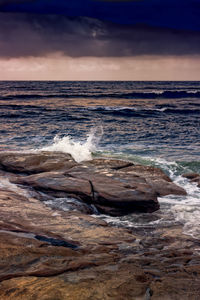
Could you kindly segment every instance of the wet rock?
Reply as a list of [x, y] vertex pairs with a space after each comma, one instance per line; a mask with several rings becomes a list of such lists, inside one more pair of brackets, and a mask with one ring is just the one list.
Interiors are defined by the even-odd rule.
[[59, 170], [65, 170], [69, 169], [77, 164], [73, 159], [70, 154], [59, 153], [53, 152], [42, 152], [28, 153], [6, 152], [2, 152], [0, 155], [0, 168], [6, 171], [20, 173], [25, 173], [30, 174], [44, 172]]
[[105, 213], [109, 213], [113, 215], [120, 215], [138, 211], [145, 212], [151, 212], [157, 210], [159, 206], [156, 196], [156, 194], [150, 185], [137, 183], [131, 185], [124, 182], [117, 178], [110, 178], [103, 174], [87, 173], [89, 172], [82, 168], [81, 173], [71, 172], [66, 173], [54, 172], [45, 172], [38, 174], [18, 178], [14, 183], [27, 184], [36, 189], [45, 191], [46, 190], [51, 190], [52, 195], [56, 196], [58, 191], [67, 193], [65, 195], [80, 199], [88, 203], [101, 206], [101, 211]]
[[197, 186], [200, 187], [200, 174], [196, 173], [185, 173], [187, 174], [183, 174], [182, 176], [188, 179], [192, 182], [198, 183], [197, 184]]
[[46, 242], [54, 246], [60, 246], [73, 249], [77, 249], [78, 247], [77, 245], [64, 241], [59, 239], [51, 238], [39, 235], [35, 235], [35, 237], [37, 240]]
[[[147, 211], [147, 207], [145, 204], [145, 203], [140, 202], [140, 204], [138, 208], [136, 203], [136, 205], [134, 205], [134, 209], [129, 206], [123, 207], [125, 208], [121, 207], [117, 208], [118, 207], [112, 207], [99, 204], [95, 204], [95, 206], [97, 209], [99, 213], [108, 215], [116, 217], [119, 216], [128, 214], [134, 211], [135, 212], [142, 212], [142, 209], [143, 209], [143, 212], [147, 213], [148, 212], [151, 213], [156, 210], [159, 209], [159, 205], [158, 202], [156, 207], [156, 204], [153, 200], [152, 203], [152, 207], [150, 202], [149, 201], [148, 207], [148, 211]], [[142, 206], [143, 203], [143, 207]]]
[[[148, 184], [138, 184], [140, 183], [130, 185], [115, 178], [115, 179], [108, 178], [106, 179], [102, 176], [96, 176], [92, 181], [93, 190], [94, 196], [94, 203], [98, 205], [102, 212], [109, 212], [106, 209], [106, 205], [108, 208], [110, 207], [114, 210], [115, 207], [114, 215], [118, 213], [119, 211], [119, 215], [134, 212], [152, 212], [160, 208], [156, 196], [156, 194], [151, 188]], [[107, 181], [105, 185], [105, 180]]]
[[172, 181], [161, 169], [154, 167], [148, 166], [134, 165], [127, 168], [125, 168], [121, 169], [122, 173], [126, 173], [128, 176], [134, 180], [136, 177], [141, 178], [143, 178], [147, 184], [149, 184], [159, 197], [160, 196], [165, 196], [170, 194], [181, 195], [187, 195], [186, 191], [182, 188], [173, 183]]
[[[185, 190], [173, 183], [169, 177], [161, 170], [157, 168], [148, 166], [136, 165], [130, 162], [112, 159], [97, 159], [79, 164], [74, 161], [71, 156], [63, 153], [42, 152], [29, 154], [11, 153], [6, 153], [0, 154], [0, 164], [3, 169], [24, 174], [10, 179], [12, 182], [24, 185], [28, 185], [34, 189], [45, 192], [57, 198], [68, 197], [72, 197], [90, 204], [94, 204], [99, 211], [106, 214], [117, 216], [134, 212], [152, 212], [159, 209], [158, 196], [165, 196], [169, 194], [186, 195]], [[30, 172], [35, 174], [27, 176]]]
[[94, 214], [97, 212], [95, 207], [80, 200], [74, 198], [66, 197], [65, 192], [64, 194], [59, 192], [57, 193], [55, 198], [55, 192], [53, 193], [54, 195], [54, 197], [53, 197], [48, 194], [52, 192], [48, 191], [47, 190], [48, 196], [50, 198], [44, 197], [44, 195], [46, 196], [46, 194], [42, 193], [41, 197], [37, 197], [37, 195], [36, 194], [36, 198], [40, 200], [45, 202], [45, 204], [54, 209], [58, 209], [64, 211], [77, 211], [86, 214]]
[[[109, 159], [97, 159], [93, 161], [88, 162], [81, 166], [77, 166], [69, 170], [67, 173], [76, 178], [89, 179], [92, 185], [94, 197], [93, 201], [97, 206], [101, 212], [108, 213], [112, 215], [120, 215], [119, 211], [121, 208], [121, 214], [125, 214], [128, 212], [138, 211], [145, 212], [152, 212], [158, 209], [159, 205], [155, 196], [163, 196], [171, 194], [182, 195], [186, 195], [186, 191], [182, 188], [173, 183], [169, 177], [164, 172], [157, 168], [147, 166], [135, 165], [132, 164], [127, 167], [127, 162], [112, 160], [109, 165]], [[95, 164], [95, 170], [90, 166]]]
[[99, 168], [100, 169], [105, 169], [105, 167], [108, 168], [115, 170], [118, 170], [129, 167], [134, 165], [134, 163], [125, 161], [123, 160], [111, 159], [97, 158], [90, 161], [84, 163], [84, 165], [90, 166], [94, 166]]
[[187, 192], [181, 187], [180, 187], [172, 182], [166, 182], [165, 180], [159, 179], [157, 180], [147, 180], [147, 181], [152, 187], [156, 192], [157, 196], [161, 197], [164, 196], [172, 194], [175, 195], [187, 195]]
[[200, 176], [198, 173], [186, 173], [182, 175], [184, 177], [188, 179], [191, 179], [192, 180]]
[[62, 172], [44, 172], [38, 174], [27, 176], [21, 177], [16, 180], [15, 179], [15, 183], [21, 184], [25, 184], [30, 185], [30, 186], [39, 190], [50, 190], [53, 192], [50, 194], [54, 194], [53, 191], [58, 192], [56, 191], [65, 192], [67, 196], [72, 196], [74, 195], [79, 197], [84, 200], [90, 199], [92, 196], [92, 191], [90, 181], [79, 178], [74, 178], [70, 176], [66, 175]]
[[199, 177], [194, 179], [193, 182], [196, 182], [198, 187], [200, 187], [200, 175]]

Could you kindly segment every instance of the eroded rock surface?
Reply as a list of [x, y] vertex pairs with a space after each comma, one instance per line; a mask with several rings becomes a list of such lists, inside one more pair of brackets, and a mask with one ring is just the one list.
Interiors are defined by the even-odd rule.
[[12, 172], [32, 174], [37, 173], [66, 169], [65, 170], [69, 169], [77, 164], [73, 159], [70, 154], [47, 152], [44, 151], [39, 153], [37, 152], [28, 153], [12, 152], [4, 152], [0, 153], [0, 166], [3, 170]]
[[1, 169], [9, 172], [15, 172], [19, 176], [11, 178], [11, 182], [30, 186], [39, 191], [48, 191], [51, 195], [58, 196], [60, 192], [62, 195], [76, 198], [90, 204], [94, 204], [99, 211], [103, 213], [115, 216], [135, 212], [152, 212], [159, 209], [158, 196], [165, 196], [169, 194], [184, 195], [186, 194], [185, 190], [173, 183], [170, 179], [164, 172], [157, 168], [148, 166], [134, 165], [133, 163], [119, 160], [105, 159], [95, 159], [91, 161], [79, 164], [74, 161], [70, 155], [61, 153], [42, 152], [40, 153], [23, 154], [17, 153], [0, 153], [0, 165]]
[[[113, 215], [118, 215], [133, 212], [151, 212], [159, 208], [157, 197], [171, 193], [184, 195], [185, 191], [173, 183], [168, 176], [159, 169], [152, 167], [136, 165], [129, 162], [106, 159], [98, 159], [80, 164], [76, 163], [69, 155], [43, 152], [27, 154], [11, 153], [0, 153], [0, 299], [9, 300], [90, 300], [148, 300], [178, 300], [199, 299], [200, 291], [200, 240], [184, 235], [180, 224], [154, 228], [133, 229], [120, 228], [109, 225], [98, 216], [90, 216], [92, 204], [101, 212]], [[50, 201], [68, 198], [75, 198], [86, 206], [81, 212], [73, 211], [65, 211], [44, 204]]]
[[180, 226], [176, 226], [169, 228], [159, 228], [155, 231], [142, 232], [109, 226], [104, 220], [76, 212], [66, 212], [51, 209], [38, 200], [9, 190], [0, 189], [0, 210], [1, 214], [0, 225], [0, 299], [9, 300], [30, 300], [34, 299], [49, 300], [57, 299], [62, 300], [85, 300], [92, 299], [119, 300], [148, 299], [157, 300], [164, 299], [177, 300], [198, 299], [200, 292], [200, 241], [184, 235]]

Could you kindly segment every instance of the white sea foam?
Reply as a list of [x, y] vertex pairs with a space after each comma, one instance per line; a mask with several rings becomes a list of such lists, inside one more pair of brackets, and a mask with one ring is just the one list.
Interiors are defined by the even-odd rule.
[[62, 137], [56, 136], [54, 139], [52, 144], [46, 147], [44, 147], [39, 150], [48, 151], [62, 152], [66, 153], [71, 154], [74, 159], [78, 162], [90, 160], [92, 159], [92, 153], [96, 151], [99, 142], [103, 134], [103, 128], [104, 127], [100, 126], [91, 129], [86, 140], [87, 141], [78, 141], [71, 138], [73, 137], [67, 136]]
[[95, 212], [95, 209], [90, 205], [78, 200], [74, 198], [68, 197], [64, 197], [66, 198], [56, 198], [49, 200], [44, 201], [45, 204], [50, 207], [54, 209], [58, 209], [64, 211], [83, 211], [91, 209], [92, 210]]
[[168, 204], [168, 213], [172, 213], [175, 221], [181, 223], [183, 226], [183, 232], [186, 234], [191, 235], [196, 238], [200, 238], [200, 195], [199, 190], [196, 185], [197, 184], [190, 183], [185, 181], [184, 185], [179, 183], [180, 186], [184, 187], [188, 194], [187, 196], [169, 196], [161, 198], [158, 199], [162, 206], [162, 204]]
[[5, 190], [12, 191], [18, 194], [26, 197], [30, 196], [28, 192], [24, 189], [20, 188], [19, 186], [15, 184], [10, 182], [9, 179], [4, 177], [0, 176], [0, 188], [7, 189]]
[[150, 94], [148, 93], [160, 95], [164, 93], [166, 91], [162, 90], [153, 90], [149, 91], [143, 92], [145, 94]]
[[187, 92], [187, 93], [191, 93], [195, 94], [199, 93], [199, 90], [190, 90], [188, 91]]
[[188, 180], [180, 175], [177, 175], [176, 172], [178, 165], [176, 162], [168, 162], [163, 159], [157, 159], [161, 167], [169, 172], [170, 176], [173, 180], [174, 183], [183, 188], [187, 191], [187, 196], [178, 196], [172, 195], [160, 198], [159, 199], [159, 203], [168, 205], [167, 209], [169, 214], [173, 214], [175, 221], [181, 223], [183, 226], [183, 232], [196, 238], [200, 238], [200, 192], [198, 186], [197, 188], [197, 183], [193, 183]]
[[188, 195], [184, 197], [181, 201], [173, 206], [173, 212], [176, 219], [184, 224], [184, 233], [192, 235], [193, 237], [200, 238], [200, 193], [199, 188], [198, 188], [196, 183], [192, 183], [188, 180], [180, 176], [177, 176], [174, 182], [180, 186], [184, 187], [188, 194]]
[[82, 108], [83, 111], [89, 111], [87, 110], [92, 111], [119, 111], [127, 110], [130, 111], [137, 111], [137, 108], [136, 107], [124, 106], [89, 106], [86, 108]]
[[165, 107], [162, 107], [164, 108], [160, 108], [154, 109], [157, 111], [164, 112], [169, 108]]

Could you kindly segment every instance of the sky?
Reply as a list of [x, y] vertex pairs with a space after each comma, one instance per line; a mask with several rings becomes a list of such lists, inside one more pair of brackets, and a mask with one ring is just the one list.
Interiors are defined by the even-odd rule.
[[91, 0], [0, 0], [0, 80], [200, 80], [200, 0]]

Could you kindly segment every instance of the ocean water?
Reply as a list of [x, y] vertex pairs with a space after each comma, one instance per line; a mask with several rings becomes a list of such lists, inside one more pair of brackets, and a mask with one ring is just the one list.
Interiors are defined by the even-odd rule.
[[[113, 218], [105, 217], [109, 222], [123, 226], [149, 228], [158, 224], [164, 226], [171, 224], [182, 224], [184, 232], [200, 239], [200, 190], [195, 184], [180, 176], [187, 172], [200, 172], [200, 82], [24, 82], [13, 82], [0, 82], [0, 151], [38, 151], [42, 150], [61, 151], [69, 153], [78, 161], [88, 160], [96, 156], [116, 157], [148, 165], [155, 165], [161, 168], [178, 184], [187, 190], [189, 196], [169, 196], [159, 199], [161, 206], [160, 210], [150, 215], [131, 215], [119, 218]], [[10, 187], [8, 182], [4, 180], [5, 186]]]

